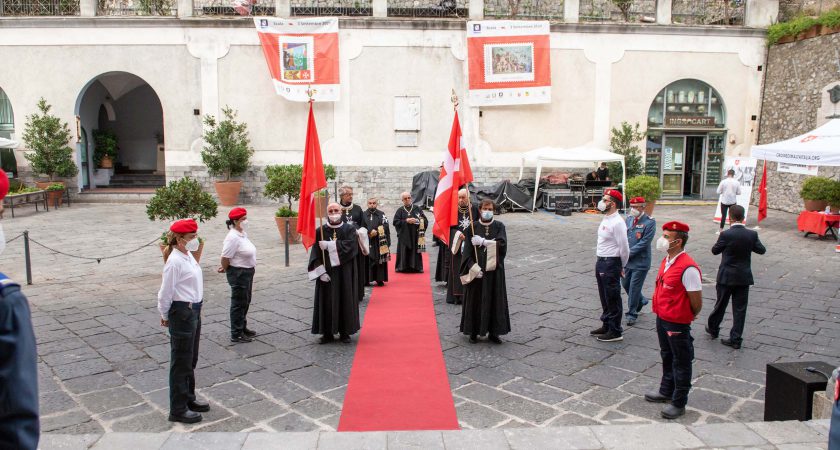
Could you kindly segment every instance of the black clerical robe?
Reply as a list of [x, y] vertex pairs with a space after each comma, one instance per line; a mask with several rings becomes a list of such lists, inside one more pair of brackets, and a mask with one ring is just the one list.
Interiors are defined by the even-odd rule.
[[[364, 226], [367, 230], [369, 242], [369, 255], [367, 256], [368, 266], [368, 280], [372, 282], [384, 282], [388, 281], [388, 263], [390, 253], [380, 252], [382, 244], [389, 248], [391, 243], [390, 232], [390, 228], [387, 218], [383, 212], [377, 209], [372, 210], [368, 209], [363, 213], [363, 220]], [[370, 236], [371, 231], [377, 231], [377, 236]]]
[[[393, 224], [397, 232], [398, 239], [396, 263], [394, 268], [398, 272], [423, 272], [422, 254], [423, 249], [418, 246], [418, 238], [420, 234], [420, 227], [427, 229], [428, 222], [421, 209], [412, 204], [409, 208], [402, 206], [397, 210], [394, 217]], [[411, 224], [406, 221], [409, 218], [419, 219], [420, 223]]]
[[476, 206], [472, 204], [472, 216], [467, 208], [459, 208], [457, 219], [458, 221], [455, 226], [450, 227], [449, 241], [450, 259], [448, 266], [447, 285], [447, 293], [446, 302], [452, 304], [462, 304], [464, 292], [464, 287], [460, 279], [460, 269], [462, 254], [462, 248], [469, 249], [470, 245], [468, 241], [466, 246], [462, 245], [465, 231], [469, 229], [472, 221], [479, 219], [479, 212]]
[[434, 278], [436, 282], [448, 282], [449, 259], [450, 261], [449, 252], [449, 246], [441, 240], [436, 235], [433, 239], [438, 249], [438, 255]]
[[[312, 329], [311, 333], [332, 336], [337, 333], [347, 335], [356, 333], [360, 328], [359, 308], [356, 294], [356, 274], [354, 270], [354, 262], [359, 250], [357, 234], [353, 226], [343, 223], [335, 229], [327, 224], [316, 230], [316, 241], [311, 249], [308, 267], [310, 280], [316, 280]], [[318, 244], [322, 239], [322, 230], [324, 240], [336, 242], [336, 248], [332, 250], [322, 250]], [[321, 281], [320, 276], [325, 273], [330, 277], [330, 282]]]
[[[357, 284], [356, 291], [359, 303], [364, 299], [364, 287], [369, 284], [367, 265], [367, 256], [362, 252], [360, 247], [360, 251], [357, 254], [354, 264], [356, 269]], [[359, 205], [353, 204], [347, 205], [341, 204], [342, 212], [342, 220], [351, 225], [357, 230], [364, 227], [363, 211]]]
[[[494, 219], [488, 225], [476, 220], [473, 224], [476, 235], [495, 242], [487, 246], [471, 246], [472, 231], [467, 229], [465, 233], [465, 241], [460, 268], [461, 280], [464, 284], [464, 296], [460, 329], [464, 334], [483, 336], [488, 333], [497, 336], [507, 334], [511, 330], [505, 281], [504, 262], [506, 251], [506, 234], [504, 225]], [[482, 278], [476, 278], [476, 272], [479, 268], [483, 273]]]

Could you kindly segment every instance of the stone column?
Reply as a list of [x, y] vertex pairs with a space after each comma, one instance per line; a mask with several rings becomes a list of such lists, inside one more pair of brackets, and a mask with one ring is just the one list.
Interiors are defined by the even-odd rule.
[[563, 21], [566, 23], [579, 23], [580, 0], [565, 0], [564, 5], [564, 15]]
[[177, 0], [177, 17], [182, 18], [192, 17], [194, 14], [194, 9], [193, 0]]
[[372, 0], [372, 7], [373, 17], [387, 17], [387, 0]]
[[287, 17], [285, 18], [291, 17], [291, 0], [274, 0], [275, 10], [275, 16], [282, 17]]
[[672, 0], [657, 0], [656, 9], [656, 23], [658, 24], [667, 25], [672, 23]]
[[97, 13], [97, 0], [80, 0], [80, 17], [95, 17]]
[[761, 28], [767, 28], [778, 20], [779, 12], [779, 0], [747, 0], [745, 8], [745, 14], [744, 25], [748, 27]]
[[469, 0], [469, 20], [484, 20], [484, 8], [485, 4], [484, 0]]

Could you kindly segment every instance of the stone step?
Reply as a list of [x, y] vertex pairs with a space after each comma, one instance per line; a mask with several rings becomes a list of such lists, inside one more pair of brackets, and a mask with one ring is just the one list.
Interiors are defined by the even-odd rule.
[[144, 187], [134, 187], [130, 188], [110, 188], [98, 189], [90, 191], [84, 191], [73, 196], [73, 201], [81, 203], [112, 203], [116, 204], [123, 203], [147, 203], [151, 199], [155, 192], [154, 188]]
[[772, 449], [787, 448], [827, 448], [829, 428], [829, 420], [816, 420], [805, 422], [792, 421], [782, 422], [728, 423], [688, 426], [677, 423], [631, 424], [589, 426], [438, 431], [372, 432], [194, 432], [75, 434], [41, 434], [39, 450], [63, 450], [160, 449], [205, 448], [216, 450], [323, 449], [378, 449], [419, 448], [432, 450], [439, 449], [563, 449], [567, 448], [601, 450], [635, 450], [698, 448], [751, 448]]

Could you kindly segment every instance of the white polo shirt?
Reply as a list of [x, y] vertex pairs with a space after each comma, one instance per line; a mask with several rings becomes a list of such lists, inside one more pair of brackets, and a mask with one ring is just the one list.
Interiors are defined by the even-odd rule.
[[[682, 279], [682, 283], [687, 292], [693, 292], [702, 291], [702, 279], [699, 270], [695, 267], [689, 267], [683, 272]], [[665, 257], [665, 267], [662, 272], [665, 273], [681, 254], [686, 253], [683, 251], [671, 258]]]
[[596, 256], [601, 257], [620, 257], [622, 263], [622, 267], [626, 266], [629, 256], [629, 246], [627, 236], [627, 229], [626, 224], [617, 211], [604, 217], [598, 229], [598, 235], [596, 251]]
[[163, 269], [162, 283], [158, 295], [158, 309], [161, 316], [164, 320], [168, 320], [168, 313], [173, 301], [181, 301], [193, 303], [201, 302], [203, 298], [203, 276], [201, 268], [190, 252], [185, 253], [173, 248]]
[[230, 229], [224, 241], [221, 256], [230, 260], [230, 266], [241, 268], [254, 268], [256, 265], [256, 248], [252, 242], [248, 239], [246, 232], [240, 232], [235, 229]]
[[737, 203], [737, 195], [741, 194], [740, 182], [732, 178], [728, 177], [721, 181], [717, 189], [717, 193], [720, 194], [720, 202], [725, 205], [731, 205]]

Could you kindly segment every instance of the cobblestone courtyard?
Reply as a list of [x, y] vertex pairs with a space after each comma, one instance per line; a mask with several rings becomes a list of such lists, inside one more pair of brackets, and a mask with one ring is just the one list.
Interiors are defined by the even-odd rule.
[[[126, 256], [100, 261], [70, 259], [32, 243], [33, 286], [23, 286], [30, 300], [39, 348], [39, 379], [43, 432], [77, 434], [117, 431], [292, 431], [333, 430], [337, 426], [358, 335], [352, 344], [319, 345], [310, 333], [312, 285], [306, 279], [303, 247], [292, 246], [290, 267], [283, 266], [283, 250], [272, 216], [274, 208], [250, 206], [250, 234], [260, 253], [249, 323], [260, 335], [254, 343], [229, 345], [229, 290], [224, 276], [215, 272], [225, 229], [221, 217], [200, 225], [200, 234], [208, 239], [204, 249], [205, 305], [197, 382], [199, 394], [213, 405], [202, 423], [190, 426], [167, 423], [169, 342], [155, 309], [162, 262], [159, 250], [153, 245]], [[621, 343], [598, 343], [587, 332], [598, 325], [599, 305], [593, 272], [595, 236], [599, 216], [576, 214], [571, 217], [523, 213], [498, 216], [508, 226], [507, 280], [513, 330], [503, 345], [471, 344], [457, 332], [460, 308], [444, 303], [445, 286], [433, 286], [440, 335], [460, 424], [464, 428], [500, 428], [633, 423], [659, 421], [659, 405], [646, 403], [640, 395], [656, 385], [661, 370], [653, 317], [648, 306]], [[685, 424], [762, 421], [765, 364], [776, 361], [815, 360], [840, 365], [840, 296], [837, 271], [840, 258], [830, 241], [803, 237], [795, 229], [795, 215], [772, 211], [760, 235], [769, 252], [752, 260], [757, 285], [752, 288], [743, 349], [733, 350], [708, 337], [702, 330], [714, 301], [714, 278], [719, 260], [708, 251], [716, 238], [709, 207], [657, 206], [657, 223], [680, 218], [693, 226], [688, 249], [702, 267], [704, 278], [704, 309], [694, 327], [696, 354], [694, 381], [686, 415], [678, 421]], [[35, 241], [70, 254], [97, 257], [119, 254], [147, 243], [160, 233], [165, 225], [146, 220], [143, 205], [75, 205], [46, 213], [22, 209], [2, 220], [7, 240], [27, 229]], [[7, 245], [0, 269], [18, 281], [25, 281], [22, 238]], [[645, 294], [651, 295], [653, 274], [648, 275]], [[722, 336], [729, 332], [731, 313], [723, 325]], [[429, 248], [433, 264], [437, 249]]]

